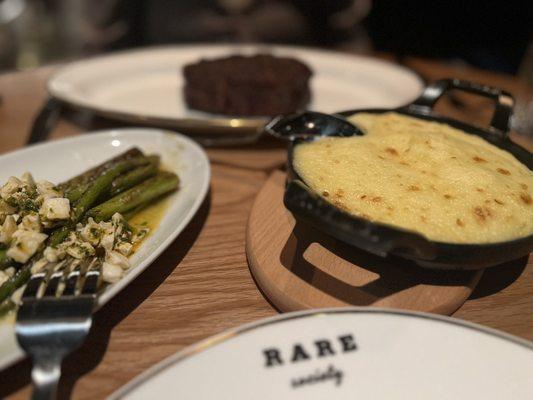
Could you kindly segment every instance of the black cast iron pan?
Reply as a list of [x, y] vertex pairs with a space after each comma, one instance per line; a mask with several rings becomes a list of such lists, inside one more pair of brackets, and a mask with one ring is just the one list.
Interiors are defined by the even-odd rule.
[[[284, 200], [285, 205], [295, 217], [332, 236], [349, 244], [381, 256], [393, 255], [412, 260], [424, 267], [440, 269], [479, 269], [500, 264], [529, 254], [533, 249], [533, 235], [511, 241], [487, 244], [456, 244], [432, 241], [417, 233], [351, 215], [339, 209], [311, 190], [293, 168], [293, 148], [300, 143], [325, 136], [345, 136], [363, 133], [343, 125], [343, 119], [361, 112], [377, 114], [392, 111], [426, 120], [440, 122], [481, 137], [496, 146], [509, 152], [530, 169], [533, 169], [533, 158], [531, 153], [514, 143], [508, 138], [509, 122], [514, 101], [510, 94], [502, 90], [455, 79], [448, 79], [435, 82], [426, 87], [421, 96], [409, 105], [394, 109], [366, 109], [341, 112], [338, 119], [330, 119], [328, 123], [317, 123], [316, 115], [311, 113], [276, 118], [267, 125], [265, 130], [278, 136], [282, 135], [290, 141], [288, 153], [288, 177]], [[452, 89], [465, 91], [493, 99], [495, 106], [495, 110], [489, 127], [484, 129], [436, 114], [433, 110], [434, 105], [447, 91]], [[290, 131], [287, 124], [304, 115], [306, 119], [310, 114], [313, 121], [303, 136]]]

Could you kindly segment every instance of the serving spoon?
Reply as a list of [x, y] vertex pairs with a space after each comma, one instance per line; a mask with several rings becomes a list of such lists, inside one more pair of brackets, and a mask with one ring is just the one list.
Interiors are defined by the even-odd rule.
[[311, 111], [306, 111], [297, 113], [277, 116], [267, 123], [264, 127], [264, 131], [273, 136], [284, 140], [291, 141], [319, 136], [348, 136], [363, 135], [363, 133], [359, 128], [340, 116]]

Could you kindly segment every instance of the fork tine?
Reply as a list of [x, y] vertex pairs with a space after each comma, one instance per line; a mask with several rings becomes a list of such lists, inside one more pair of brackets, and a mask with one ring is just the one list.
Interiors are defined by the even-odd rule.
[[78, 267], [71, 271], [68, 275], [62, 295], [68, 295], [70, 296], [75, 294], [78, 282], [80, 275], [80, 269], [78, 264]]
[[[54, 399], [60, 377], [61, 363], [64, 357], [82, 344], [88, 334], [92, 320], [91, 314], [96, 300], [96, 296], [76, 296], [76, 290], [80, 276], [84, 274], [83, 263], [70, 257], [58, 263], [49, 263], [37, 273], [37, 270], [44, 264], [39, 264], [35, 269], [36, 274], [29, 280], [25, 293], [26, 297], [22, 302], [17, 312], [15, 329], [17, 340], [20, 345], [33, 360], [32, 379], [34, 387], [32, 399]], [[65, 293], [72, 293], [72, 296], [55, 296], [61, 293], [65, 277], [68, 273]], [[38, 298], [43, 282], [45, 285], [43, 298]]]
[[71, 260], [67, 266], [66, 264], [65, 270], [67, 274], [75, 270], [80, 270], [83, 274], [83, 265], [88, 261], [84, 261], [77, 259], [71, 259]]
[[85, 279], [82, 290], [82, 294], [88, 294], [92, 295], [97, 293], [99, 284], [100, 273], [101, 263], [101, 259], [95, 258], [88, 267]]
[[49, 278], [44, 292], [43, 297], [55, 297], [57, 294], [59, 285], [65, 276], [68, 266], [72, 264], [72, 260], [63, 260], [53, 266], [50, 277]]
[[[58, 263], [52, 262], [46, 262], [46, 260], [42, 266], [41, 264], [36, 271], [30, 278], [22, 295], [22, 299], [34, 298], [40, 295], [39, 291], [42, 283], [47, 281], [47, 277], [52, 274], [57, 264]], [[31, 270], [41, 262], [41, 260], [33, 263]]]
[[79, 270], [75, 270], [70, 273], [66, 281], [65, 287], [62, 293], [62, 295], [67, 296], [71, 296], [75, 294], [77, 286], [78, 281], [80, 276], [80, 272]]
[[57, 271], [53, 273], [49, 279], [42, 297], [55, 297], [56, 295], [58, 286], [60, 281], [63, 277], [64, 275], [63, 271]]
[[34, 274], [30, 279], [26, 285], [26, 287], [22, 295], [21, 299], [23, 300], [36, 297], [46, 274], [43, 272], [39, 272], [41, 273]]

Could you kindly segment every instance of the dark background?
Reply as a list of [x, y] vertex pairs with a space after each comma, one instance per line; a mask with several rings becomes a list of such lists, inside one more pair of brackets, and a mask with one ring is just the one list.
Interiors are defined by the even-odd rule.
[[257, 42], [295, 44], [335, 49], [346, 49], [360, 53], [389, 52], [400, 58], [407, 56], [419, 56], [454, 63], [463, 63], [490, 70], [527, 76], [531, 74], [531, 42], [533, 26], [533, 1], [396, 1], [374, 0], [149, 0], [0, 0], [0, 69], [21, 69], [55, 61], [74, 59], [109, 51], [149, 45], [203, 42]]

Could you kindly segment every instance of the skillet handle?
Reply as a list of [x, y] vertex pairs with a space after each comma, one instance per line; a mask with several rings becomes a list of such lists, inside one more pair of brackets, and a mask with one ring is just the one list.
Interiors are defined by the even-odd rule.
[[514, 98], [509, 92], [485, 85], [457, 79], [442, 79], [429, 84], [424, 90], [420, 97], [411, 104], [408, 107], [420, 112], [428, 114], [431, 112], [436, 102], [447, 92], [451, 90], [460, 90], [492, 99], [495, 104], [495, 109], [490, 124], [490, 129], [496, 133], [502, 138], [506, 138], [509, 130], [509, 122], [512, 112], [514, 104]]

